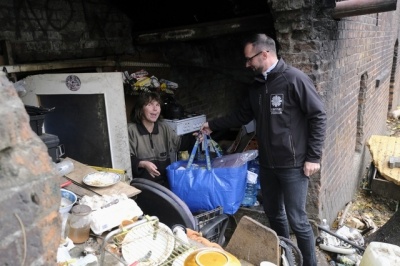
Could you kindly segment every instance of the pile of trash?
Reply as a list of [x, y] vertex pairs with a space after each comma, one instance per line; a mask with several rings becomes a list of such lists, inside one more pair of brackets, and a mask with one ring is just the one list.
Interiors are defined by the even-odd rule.
[[364, 239], [360, 232], [356, 229], [345, 226], [340, 227], [339, 229], [334, 232], [331, 231], [325, 219], [319, 227], [320, 231], [320, 234], [317, 238], [317, 244], [322, 250], [330, 252], [332, 254], [331, 259], [332, 262], [336, 262], [346, 266], [359, 265], [363, 254], [365, 250], [364, 245]]
[[330, 258], [328, 260], [330, 265], [345, 266], [379, 266], [400, 265], [400, 246], [390, 244], [381, 242], [370, 242], [365, 249], [364, 235], [372, 229], [372, 231], [376, 229], [372, 221], [368, 221], [367, 228], [357, 228], [344, 225], [340, 220], [338, 230], [332, 231], [325, 218], [323, 219], [321, 225], [317, 226], [320, 230], [316, 242], [320, 249], [328, 253]]
[[149, 77], [149, 73], [143, 69], [136, 72], [129, 74], [128, 71], [123, 72], [124, 83], [128, 84], [132, 87], [130, 93], [134, 95], [141, 92], [149, 92], [154, 91], [167, 94], [174, 95], [174, 91], [178, 88], [178, 84], [174, 82], [164, 79], [159, 79], [153, 75]]

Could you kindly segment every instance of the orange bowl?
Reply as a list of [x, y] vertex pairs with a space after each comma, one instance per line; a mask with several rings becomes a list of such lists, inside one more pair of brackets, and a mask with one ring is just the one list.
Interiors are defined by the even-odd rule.
[[225, 266], [229, 264], [229, 260], [228, 256], [221, 251], [217, 250], [203, 250], [198, 253], [195, 257], [195, 262], [200, 266], [210, 266], [208, 265], [217, 266]]
[[[240, 266], [241, 264], [239, 260], [235, 256], [228, 252], [221, 249], [215, 248], [207, 247], [205, 248], [201, 248], [194, 251], [187, 256], [184, 262], [184, 266], [198, 266], [202, 263], [207, 266], [211, 265], [215, 266], [219, 265], [230, 266]], [[206, 264], [209, 259], [215, 260], [215, 263], [213, 262]], [[219, 263], [224, 263], [225, 260], [225, 264], [216, 264]], [[196, 256], [198, 261], [196, 263]]]

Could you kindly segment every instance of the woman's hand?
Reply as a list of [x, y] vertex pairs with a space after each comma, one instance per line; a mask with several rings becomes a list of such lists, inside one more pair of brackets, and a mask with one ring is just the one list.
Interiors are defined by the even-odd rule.
[[153, 178], [157, 176], [160, 176], [160, 172], [157, 170], [157, 166], [153, 163], [149, 161], [143, 161], [139, 162], [139, 167], [144, 168], [148, 171], [148, 172]]

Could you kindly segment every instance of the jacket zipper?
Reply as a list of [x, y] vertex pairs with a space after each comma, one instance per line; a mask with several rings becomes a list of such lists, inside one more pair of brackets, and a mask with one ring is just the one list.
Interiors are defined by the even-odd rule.
[[152, 133], [150, 133], [149, 136], [150, 144], [152, 149], [154, 149], [154, 146], [152, 138]]
[[[267, 107], [267, 99], [268, 89], [266, 81], [265, 82], [265, 93], [263, 93], [262, 110], [265, 116], [264, 119], [267, 119], [268, 108]], [[265, 121], [266, 126], [267, 139], [266, 137], [267, 148], [269, 148], [269, 140], [268, 142], [269, 134], [269, 128], [268, 123], [269, 122]], [[271, 163], [271, 167], [274, 168], [274, 163], [273, 159], [270, 155], [269, 151], [266, 151], [267, 157], [267, 158], [270, 162]]]
[[290, 144], [292, 152], [293, 158], [294, 163], [293, 166], [296, 166], [296, 158], [295, 147], [294, 149], [292, 134], [289, 135], [290, 140]]

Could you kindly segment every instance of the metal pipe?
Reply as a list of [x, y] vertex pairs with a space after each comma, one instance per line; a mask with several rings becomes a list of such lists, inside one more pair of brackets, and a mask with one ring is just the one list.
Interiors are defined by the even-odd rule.
[[320, 230], [324, 231], [329, 234], [349, 244], [361, 251], [364, 252], [365, 250], [366, 249], [349, 240], [329, 230], [322, 227], [323, 226], [317, 225]]
[[396, 10], [397, 0], [348, 0], [344, 1], [336, 2], [336, 6], [333, 10], [332, 17], [338, 19], [345, 17], [362, 15], [369, 14], [385, 12], [392, 11]]

